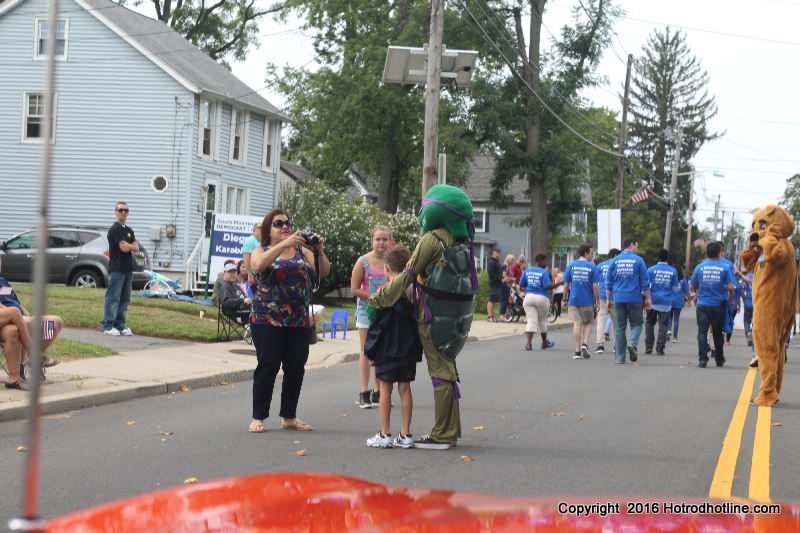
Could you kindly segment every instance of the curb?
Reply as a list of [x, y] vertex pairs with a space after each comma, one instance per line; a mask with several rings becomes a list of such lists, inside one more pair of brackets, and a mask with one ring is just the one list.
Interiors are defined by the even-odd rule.
[[[180, 392], [182, 386], [198, 389], [252, 380], [253, 368], [233, 371], [212, 372], [179, 379], [171, 379], [167, 381], [119, 385], [110, 389], [90, 394], [86, 394], [80, 391], [51, 396], [40, 401], [40, 415], [46, 415], [127, 401], [135, 399]], [[29, 408], [27, 397], [24, 401], [5, 406], [0, 405], [0, 422], [26, 419]], [[324, 368], [339, 364], [357, 362], [360, 353], [330, 354], [317, 363], [306, 368], [313, 369]], [[498, 332], [498, 335], [479, 338], [474, 336], [468, 336], [468, 342], [477, 342], [515, 336], [524, 333], [524, 324], [521, 331]], [[553, 330], [570, 328], [571, 323], [551, 324], [548, 329]]]

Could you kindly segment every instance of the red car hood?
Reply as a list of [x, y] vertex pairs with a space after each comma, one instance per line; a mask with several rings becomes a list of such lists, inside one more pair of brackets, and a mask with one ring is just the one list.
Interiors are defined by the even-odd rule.
[[[800, 531], [800, 506], [783, 504], [778, 515], [746, 514], [734, 506], [754, 503], [691, 499], [679, 502], [679, 498], [608, 498], [586, 497], [542, 498], [513, 498], [442, 490], [399, 488], [338, 475], [315, 473], [275, 473], [219, 480], [152, 493], [78, 512], [51, 520], [46, 524], [46, 531], [97, 532], [141, 531], [188, 532], [210, 531], [221, 532], [280, 530], [303, 531], [450, 531], [454, 532], [485, 531], [622, 531], [626, 532], [667, 531], [677, 532]], [[664, 510], [664, 503], [700, 506]]]

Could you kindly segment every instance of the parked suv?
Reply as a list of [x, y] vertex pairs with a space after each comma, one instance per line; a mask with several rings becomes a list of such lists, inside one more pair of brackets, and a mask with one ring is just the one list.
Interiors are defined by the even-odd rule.
[[[47, 252], [49, 282], [87, 288], [98, 288], [107, 286], [108, 279], [109, 259], [107, 236], [107, 228], [92, 226], [74, 226], [52, 226], [49, 230], [49, 244]], [[33, 229], [11, 237], [8, 241], [0, 243], [0, 256], [2, 256], [2, 276], [11, 281], [28, 282], [32, 281], [36, 251], [36, 230]], [[134, 254], [135, 261], [133, 276], [133, 288], [142, 288], [149, 279], [143, 271], [150, 268], [149, 257], [144, 249], [140, 247], [140, 252]]]

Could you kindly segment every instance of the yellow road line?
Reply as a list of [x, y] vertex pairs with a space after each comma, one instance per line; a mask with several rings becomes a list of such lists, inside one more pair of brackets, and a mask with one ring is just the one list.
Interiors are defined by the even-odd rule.
[[763, 502], [771, 502], [770, 495], [770, 441], [771, 419], [771, 407], [767, 406], [760, 406], [758, 409], [758, 415], [756, 425], [749, 484], [749, 497], [753, 500]]
[[742, 436], [753, 388], [756, 372], [755, 368], [748, 368], [744, 383], [725, 437], [722, 448], [709, 491], [709, 497], [727, 499], [731, 497], [732, 488], [736, 465], [741, 444]]

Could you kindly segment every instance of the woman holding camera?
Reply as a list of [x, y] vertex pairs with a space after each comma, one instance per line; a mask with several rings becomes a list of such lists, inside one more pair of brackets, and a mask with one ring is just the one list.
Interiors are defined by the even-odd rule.
[[[281, 429], [309, 431], [314, 428], [296, 418], [296, 411], [309, 352], [309, 336], [317, 333], [310, 330], [312, 323], [309, 316], [311, 296], [311, 280], [315, 269], [313, 253], [306, 247], [307, 239], [302, 231], [294, 231], [288, 213], [280, 209], [273, 209], [265, 217], [262, 224], [261, 247], [252, 251], [251, 266], [256, 279], [257, 289], [253, 299], [253, 311], [251, 317], [251, 331], [258, 362], [254, 375], [252, 419], [248, 431], [258, 433], [264, 432], [264, 420], [268, 417], [274, 386], [278, 371], [283, 368], [280, 416], [282, 420]], [[330, 264], [323, 250], [323, 240], [320, 236], [313, 245], [319, 256], [319, 278], [329, 275]]]

